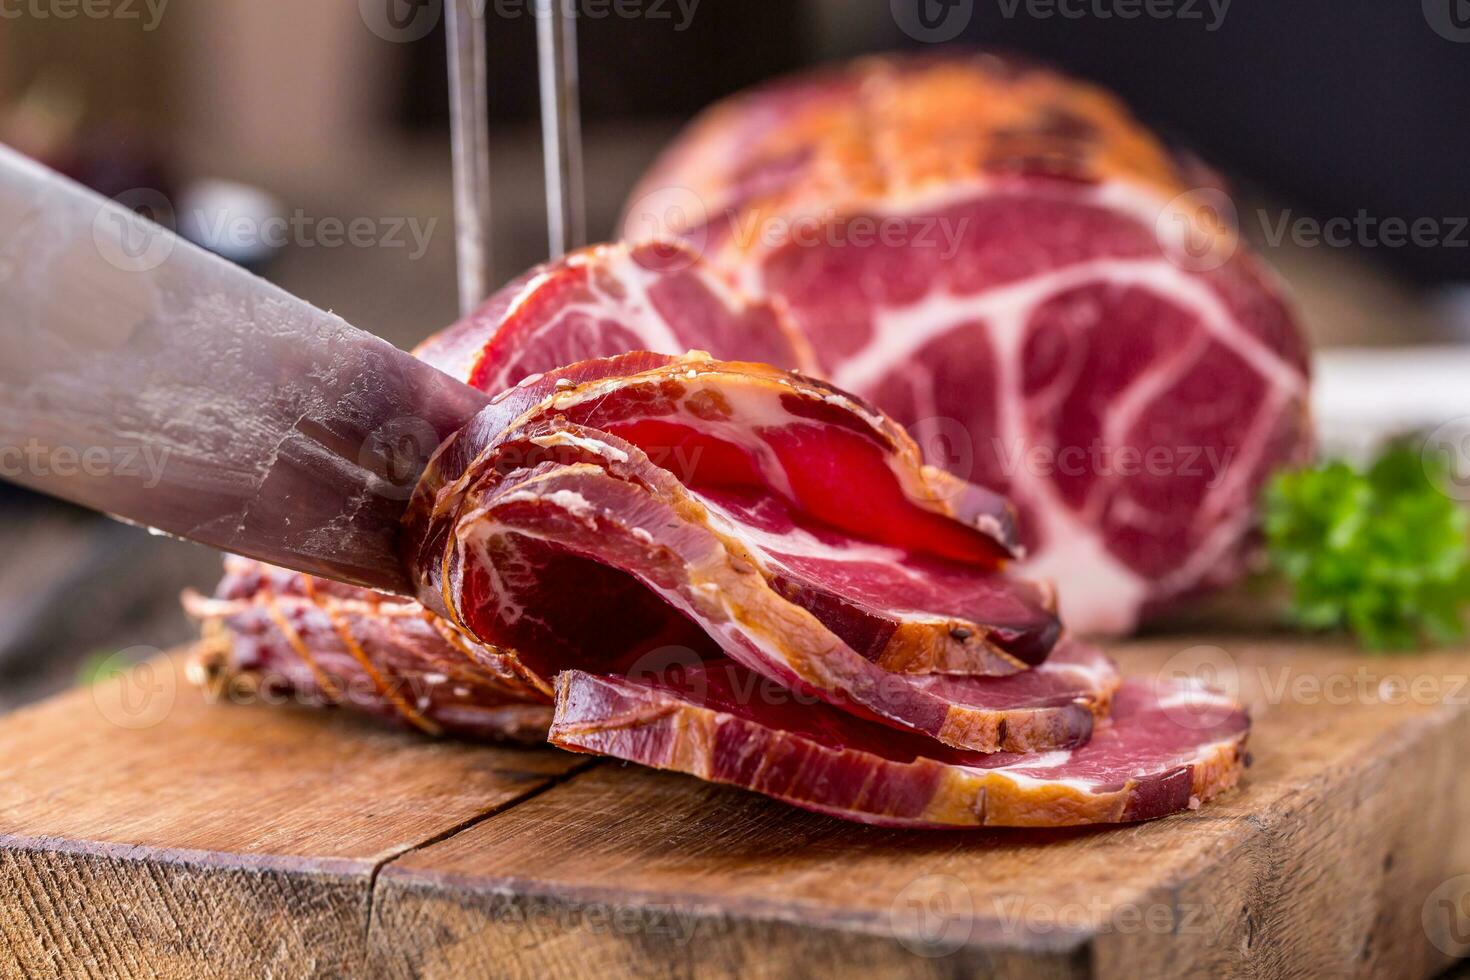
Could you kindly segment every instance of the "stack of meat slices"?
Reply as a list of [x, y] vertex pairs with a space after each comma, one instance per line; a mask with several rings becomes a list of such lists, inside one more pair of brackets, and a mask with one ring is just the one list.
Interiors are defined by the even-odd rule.
[[[1102, 652], [1062, 635], [1050, 589], [1010, 577], [1004, 567], [1016, 552], [1014, 519], [1003, 499], [924, 464], [906, 432], [866, 403], [794, 371], [807, 357], [775, 306], [741, 304], [679, 249], [651, 245], [590, 249], [530, 275], [423, 349], [426, 358], [500, 394], [474, 421], [442, 446], [416, 489], [404, 535], [404, 561], [418, 585], [422, 607], [255, 566], [233, 565], [216, 599], [190, 601], [226, 641], [212, 657], [217, 673], [275, 667], [274, 683], [401, 718], [425, 730], [491, 735], [504, 709], [506, 734], [519, 734], [551, 705], [550, 740], [559, 746], [686, 772], [857, 821], [900, 826], [1064, 825], [1146, 819], [1196, 805], [1237, 781], [1249, 722], [1237, 705], [1190, 685], [1124, 680]], [[702, 353], [619, 353], [619, 348], [749, 350], [756, 342], [771, 363], [724, 362]], [[565, 351], [599, 356], [547, 370]], [[352, 685], [358, 698], [330, 697]]]

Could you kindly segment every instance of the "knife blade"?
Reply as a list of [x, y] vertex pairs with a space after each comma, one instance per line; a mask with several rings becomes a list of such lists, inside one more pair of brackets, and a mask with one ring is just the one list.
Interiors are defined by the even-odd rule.
[[297, 570], [385, 591], [412, 594], [396, 553], [397, 528], [420, 471], [433, 449], [486, 403], [487, 397], [381, 340], [170, 233], [172, 232], [0, 145], [0, 466], [1, 477], [133, 523]]

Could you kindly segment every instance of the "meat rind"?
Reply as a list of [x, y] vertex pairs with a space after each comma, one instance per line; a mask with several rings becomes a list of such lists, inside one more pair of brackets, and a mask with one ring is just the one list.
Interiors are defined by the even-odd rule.
[[1111, 716], [1083, 747], [1034, 755], [964, 753], [872, 725], [821, 705], [796, 705], [753, 682], [740, 666], [726, 662], [664, 676], [601, 676], [569, 670], [558, 677], [556, 714], [549, 740], [562, 748], [600, 754], [746, 788], [807, 809], [858, 822], [893, 827], [1051, 827], [1143, 821], [1196, 807], [1236, 784], [1246, 763], [1247, 716], [1226, 698], [1192, 685], [1129, 680], [1117, 691]]
[[231, 556], [226, 562], [226, 574], [212, 598], [187, 592], [184, 601], [187, 612], [204, 622], [205, 637], [190, 662], [190, 677], [221, 699], [262, 695], [314, 706], [342, 706], [432, 735], [451, 733], [465, 738], [533, 743], [543, 740], [552, 715], [547, 694], [520, 675], [517, 660], [473, 640], [417, 603]]

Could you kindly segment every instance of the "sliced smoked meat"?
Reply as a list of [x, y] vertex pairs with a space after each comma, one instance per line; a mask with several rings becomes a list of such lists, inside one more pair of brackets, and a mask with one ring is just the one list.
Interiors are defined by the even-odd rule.
[[[725, 357], [771, 362], [782, 367], [808, 367], [813, 363], [806, 344], [777, 303], [743, 301], [681, 244], [607, 245], [579, 250], [530, 272], [504, 288], [472, 314], [426, 341], [416, 353], [451, 375], [493, 394], [535, 373], [595, 355], [649, 348], [676, 355], [694, 347]], [[247, 574], [235, 563], [220, 585], [217, 600], [189, 599], [190, 609], [204, 619], [212, 635], [209, 658], [214, 667], [242, 680], [268, 676], [305, 699], [335, 699], [330, 690], [322, 691], [312, 663], [334, 664], [357, 681], [354, 704], [425, 730], [438, 729], [470, 737], [518, 737], [544, 729], [550, 713], [540, 705], [524, 705], [525, 690], [506, 691], [501, 705], [496, 687], [470, 685], [472, 705], [440, 702], [459, 687], [428, 684], [428, 709], [415, 708], [421, 693], [403, 700], [373, 695], [377, 682], [342, 643], [342, 630], [313, 628], [323, 623], [322, 595], [351, 600], [350, 633], [361, 637], [366, 662], [392, 661], [373, 669], [403, 678], [448, 676], [442, 665], [449, 651], [433, 635], [451, 636], [451, 645], [465, 641], [458, 631], [417, 604], [356, 590], [343, 597], [333, 584], [262, 566]], [[276, 626], [276, 612], [289, 623], [300, 617], [310, 621], [294, 637]], [[536, 678], [545, 700], [549, 700], [549, 680]], [[304, 582], [315, 587], [315, 600], [300, 594]], [[470, 644], [477, 657], [486, 655], [484, 648]], [[375, 609], [383, 612], [382, 621], [374, 624]]]
[[[1055, 659], [1018, 674], [986, 622], [994, 618], [1014, 627], [1034, 589], [1009, 590], [994, 569], [922, 558], [914, 564], [914, 598], [971, 607], [972, 666], [977, 670], [1000, 662], [1011, 677], [892, 673], [843, 640], [842, 633], [869, 635], [885, 619], [890, 638], [903, 630], [922, 651], [935, 645], [924, 634], [952, 633], [954, 621], [929, 608], [911, 618], [873, 603], [893, 575], [861, 585], [833, 570], [844, 547], [810, 534], [781, 543], [787, 552], [774, 551], [769, 527], [791, 520], [778, 495], [764, 497], [761, 524], [748, 521], [753, 508], [734, 505], [724, 492], [705, 495], [656, 465], [642, 448], [617, 436], [553, 416], [508, 431], [474, 455], [475, 465], [446, 486], [423, 486], [410, 552], [423, 603], [487, 644], [514, 651], [531, 673], [550, 678], [563, 669], [618, 671], [652, 650], [665, 649], [692, 623], [728, 656], [787, 687], [947, 743], [981, 751], [1041, 749], [1075, 745], [1086, 739], [1117, 683], [1116, 669], [1105, 657]], [[1041, 604], [1026, 610], [1033, 635], [1026, 648], [1049, 647], [1056, 637], [1055, 621]], [[792, 564], [790, 550], [800, 542], [824, 560], [806, 568]], [[879, 554], [859, 540], [854, 577]]]
[[1079, 632], [1124, 632], [1173, 599], [1237, 579], [1245, 569], [1259, 490], [1272, 469], [1309, 457], [1308, 374], [1304, 339], [1274, 277], [1249, 254], [1230, 225], [1232, 205], [1208, 172], [1177, 160], [1109, 94], [1044, 69], [989, 55], [872, 58], [763, 87], [709, 109], [670, 147], [630, 199], [624, 232], [632, 238], [648, 230], [647, 202], [666, 202], [670, 188], [703, 206], [701, 219], [677, 231], [751, 296], [785, 300], [832, 383], [872, 401], [908, 427], [938, 465], [1009, 496], [1018, 508], [1029, 558], [1021, 571], [1057, 584], [1064, 622]]
[[223, 698], [261, 694], [311, 705], [341, 705], [431, 734], [450, 733], [467, 738], [537, 742], [543, 740], [552, 715], [547, 694], [518, 674], [519, 662], [477, 642], [415, 603], [232, 556], [226, 560], [226, 574], [212, 598], [186, 593], [185, 609], [205, 623], [205, 637], [190, 665], [190, 675], [203, 686]]
[[[1244, 767], [1248, 720], [1244, 712], [1224, 697], [1191, 685], [1128, 680], [1117, 691], [1110, 720], [1100, 723], [1089, 742], [1076, 748], [1031, 754], [963, 752], [864, 721], [821, 704], [803, 703], [728, 660], [675, 671], [627, 676], [603, 676], [568, 670], [558, 677], [556, 714], [549, 740], [563, 748], [600, 754], [746, 788], [804, 808], [863, 823], [899, 827], [1046, 827], [1141, 821], [1192, 808], [1236, 784]], [[1073, 656], [1078, 643], [1059, 648], [1053, 660]]]

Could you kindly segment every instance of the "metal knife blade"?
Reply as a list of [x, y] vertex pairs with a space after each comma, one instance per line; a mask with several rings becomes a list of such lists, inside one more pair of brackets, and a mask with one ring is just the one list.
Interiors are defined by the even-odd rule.
[[179, 238], [150, 221], [0, 145], [0, 477], [166, 533], [313, 574], [406, 595], [412, 591], [396, 555], [396, 530], [414, 485], [431, 450], [487, 403], [485, 396], [388, 344]]

